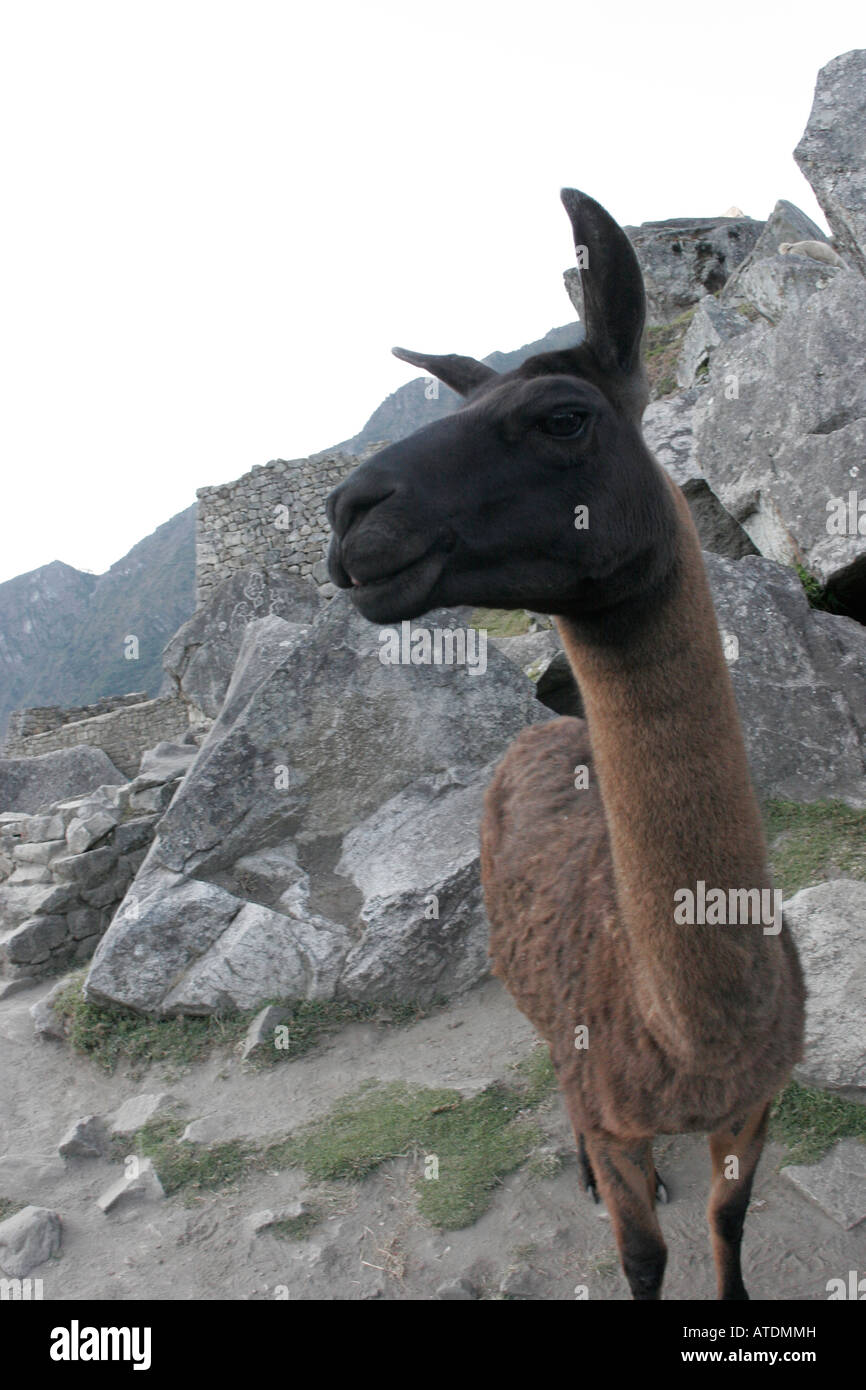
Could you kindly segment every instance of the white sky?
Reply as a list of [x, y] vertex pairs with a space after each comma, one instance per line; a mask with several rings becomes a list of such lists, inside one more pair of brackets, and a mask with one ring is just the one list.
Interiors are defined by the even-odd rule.
[[865, 42], [859, 4], [823, 0], [580, 4], [554, 0], [442, 0], [437, 3], [263, 0], [5, 0], [0, 11], [0, 170], [4, 201], [0, 327], [3, 488], [0, 581], [56, 559], [100, 573], [155, 527], [194, 500], [195, 487], [224, 482], [273, 457], [297, 458], [353, 435], [384, 396], [418, 373], [389, 356], [390, 345], [482, 355], [529, 341], [572, 315], [560, 278], [572, 255], [569, 225], [557, 198], [560, 185], [576, 185], [601, 200], [621, 222], [723, 213], [732, 203], [761, 218], [784, 196], [827, 226], [791, 155], [808, 118], [817, 70], [831, 57]]

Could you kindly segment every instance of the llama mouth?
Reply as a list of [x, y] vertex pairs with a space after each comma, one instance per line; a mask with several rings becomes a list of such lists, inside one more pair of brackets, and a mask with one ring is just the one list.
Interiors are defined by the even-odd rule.
[[373, 579], [360, 580], [348, 570], [345, 571], [351, 583], [350, 595], [353, 602], [364, 617], [374, 622], [392, 622], [418, 616], [427, 611], [431, 605], [427, 600], [445, 565], [448, 549], [437, 543], [419, 557], [399, 569]]

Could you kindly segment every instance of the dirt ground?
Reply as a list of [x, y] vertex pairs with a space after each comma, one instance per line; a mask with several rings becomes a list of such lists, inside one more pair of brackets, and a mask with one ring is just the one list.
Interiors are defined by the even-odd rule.
[[[578, 1186], [571, 1133], [558, 1095], [535, 1112], [550, 1147], [566, 1160], [555, 1177], [538, 1176], [524, 1168], [504, 1180], [486, 1213], [468, 1229], [442, 1232], [431, 1227], [416, 1212], [413, 1182], [423, 1158], [391, 1160], [363, 1182], [328, 1184], [325, 1217], [302, 1241], [252, 1231], [250, 1215], [322, 1193], [298, 1170], [254, 1174], [226, 1192], [143, 1200], [106, 1217], [95, 1199], [123, 1174], [120, 1164], [103, 1159], [61, 1159], [56, 1148], [67, 1127], [83, 1115], [108, 1113], [134, 1094], [168, 1091], [205, 1140], [283, 1134], [328, 1111], [334, 1101], [369, 1078], [451, 1087], [472, 1095], [495, 1079], [514, 1079], [508, 1067], [527, 1055], [535, 1042], [533, 1030], [494, 980], [409, 1029], [353, 1024], [304, 1057], [256, 1072], [227, 1049], [176, 1075], [160, 1064], [133, 1078], [123, 1065], [111, 1077], [61, 1043], [37, 1039], [28, 1009], [47, 986], [13, 995], [0, 1003], [0, 1196], [55, 1209], [63, 1219], [62, 1253], [31, 1272], [43, 1280], [44, 1299], [239, 1299], [428, 1300], [450, 1281], [467, 1278], [480, 1298], [625, 1299], [629, 1293], [616, 1258], [609, 1222]], [[744, 1242], [744, 1275], [753, 1300], [824, 1300], [827, 1280], [866, 1270], [866, 1223], [848, 1233], [797, 1192], [778, 1171], [783, 1150], [770, 1144], [760, 1167]], [[687, 1136], [657, 1142], [657, 1163], [672, 1196], [660, 1217], [670, 1252], [664, 1294], [667, 1299], [712, 1299], [716, 1291], [704, 1215], [710, 1167], [704, 1139]]]

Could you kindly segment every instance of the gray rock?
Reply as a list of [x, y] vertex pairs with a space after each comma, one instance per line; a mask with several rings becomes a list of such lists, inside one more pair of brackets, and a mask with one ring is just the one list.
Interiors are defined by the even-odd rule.
[[805, 239], [829, 243], [824, 233], [802, 210], [787, 200], [781, 199], [777, 202], [751, 252], [740, 264], [729, 278], [722, 292], [722, 297], [735, 302], [739, 279], [759, 260], [777, 255], [782, 244], [799, 242]]
[[248, 623], [272, 615], [300, 629], [310, 623], [321, 609], [322, 601], [314, 585], [303, 579], [276, 570], [247, 569], [237, 571], [218, 586], [206, 603], [173, 637], [163, 653], [163, 664], [168, 677], [189, 706], [193, 718], [216, 718], [220, 710]]
[[30, 1013], [37, 1036], [49, 1040], [64, 1040], [66, 1036], [64, 1024], [53, 1007], [56, 1000], [71, 982], [72, 976], [67, 975], [56, 982], [46, 994], [30, 1007]]
[[0, 758], [0, 803], [7, 811], [21, 811], [34, 814], [50, 806], [60, 798], [80, 795], [113, 780], [119, 783], [125, 780], [102, 749], [83, 744], [33, 757]]
[[157, 1200], [164, 1197], [164, 1191], [151, 1159], [131, 1156], [128, 1162], [127, 1173], [97, 1198], [97, 1204], [106, 1215], [130, 1204], [148, 1200]]
[[14, 1278], [24, 1278], [33, 1269], [60, 1252], [61, 1240], [61, 1219], [57, 1212], [41, 1207], [30, 1205], [0, 1223], [0, 1267], [7, 1276]]
[[695, 384], [701, 373], [708, 370], [710, 355], [716, 347], [746, 331], [749, 326], [748, 320], [733, 307], [727, 307], [710, 294], [699, 301], [685, 335], [677, 365], [676, 374], [678, 385], [686, 390]]
[[86, 1116], [73, 1123], [61, 1139], [58, 1150], [62, 1157], [80, 1157], [85, 1158], [102, 1156], [106, 1150], [108, 1141], [103, 1120], [98, 1116]]
[[[650, 403], [643, 417], [644, 436], [651, 451], [684, 493], [699, 535], [703, 549], [734, 559], [756, 553], [756, 548], [748, 536], [714, 494], [700, 468], [695, 449], [694, 428], [695, 408], [701, 392], [696, 389], [690, 389]], [[561, 713], [572, 712], [562, 708]]]
[[145, 1093], [127, 1099], [107, 1120], [107, 1127], [112, 1137], [134, 1134], [156, 1116], [172, 1108], [174, 1104], [174, 1097], [168, 1093]]
[[71, 853], [75, 855], [82, 854], [117, 826], [119, 815], [102, 808], [85, 818], [75, 818], [68, 824], [66, 832], [66, 841]]
[[246, 1224], [251, 1232], [256, 1235], [266, 1231], [275, 1226], [284, 1223], [294, 1223], [314, 1214], [314, 1207], [308, 1202], [299, 1200], [288, 1204], [278, 1209], [264, 1209], [250, 1214], [246, 1219]]
[[78, 852], [56, 859], [51, 867], [53, 875], [62, 882], [75, 884], [80, 888], [91, 888], [105, 879], [111, 871], [117, 860], [117, 850], [112, 846], [107, 846], [85, 852]]
[[716, 496], [750, 536], [762, 554], [788, 564], [798, 561], [858, 613], [866, 610], [866, 536], [848, 528], [848, 534], [835, 534], [833, 515], [852, 490], [863, 492], [863, 460], [866, 453], [866, 283], [853, 272], [838, 270], [826, 290], [807, 299], [799, 314], [785, 316], [776, 328], [758, 327], [716, 350], [711, 361], [709, 387], [700, 394], [695, 413], [695, 437], [702, 468]]
[[242, 1051], [242, 1060], [246, 1060], [256, 1055], [272, 1054], [275, 1048], [276, 1039], [275, 1030], [281, 1026], [285, 1026], [291, 1016], [288, 1008], [281, 1006], [265, 1006], [253, 1020], [247, 1032]]
[[813, 1201], [846, 1231], [852, 1229], [866, 1219], [866, 1145], [854, 1139], [847, 1139], [839, 1142], [815, 1165], [790, 1165], [783, 1167], [781, 1171], [801, 1193]]
[[827, 288], [838, 270], [832, 265], [800, 254], [779, 254], [772, 257], [756, 260], [747, 267], [741, 267], [735, 286], [726, 286], [721, 296], [721, 310], [730, 314], [732, 318], [739, 317], [744, 327], [748, 326], [739, 310], [744, 310], [774, 325], [787, 315], [799, 312], [812, 295]]
[[28, 817], [23, 823], [22, 830], [22, 840], [31, 843], [38, 843], [44, 841], [55, 842], [65, 838], [65, 823], [63, 817], [57, 814]]
[[0, 941], [3, 928], [13, 929], [25, 921], [36, 916], [63, 915], [77, 900], [77, 893], [73, 885], [55, 883], [31, 885], [12, 884], [8, 882], [0, 886]]
[[558, 633], [553, 628], [509, 637], [490, 636], [489, 642], [516, 664], [531, 678], [540, 673], [560, 648]]
[[[493, 647], [483, 675], [459, 664], [383, 664], [380, 635], [340, 593], [317, 620], [303, 644], [274, 616], [249, 625], [218, 721], [164, 818], [147, 859], [97, 951], [86, 985], [87, 996], [125, 1002], [144, 1011], [210, 1011], [231, 1001], [250, 1008], [275, 995], [327, 997], [338, 989], [359, 998], [368, 986], [378, 998], [384, 987], [390, 941], [400, 960], [391, 984], [421, 986], [422, 960], [434, 971], [427, 992], [447, 982], [470, 983], [488, 968], [480, 946], [485, 926], [477, 889], [477, 826], [460, 813], [461, 852], [430, 854], [420, 878], [410, 887], [383, 873], [381, 891], [355, 862], [337, 868], [348, 832], [368, 821], [370, 833], [378, 811], [406, 791], [408, 798], [392, 858], [397, 863], [401, 846], [420, 843], [410, 819], [438, 815], [434, 802], [445, 796], [458, 810], [481, 790], [487, 767], [525, 723], [545, 718], [529, 681]], [[426, 920], [420, 888], [441, 894], [454, 920]], [[420, 628], [455, 626], [454, 615], [442, 612], [427, 616]], [[270, 847], [280, 852], [266, 864], [260, 857]], [[262, 894], [267, 902], [246, 900], [247, 892]], [[413, 966], [411, 944], [424, 947]]]
[[529, 1267], [525, 1266], [509, 1270], [501, 1280], [499, 1286], [499, 1292], [511, 1298], [536, 1300], [543, 1297], [543, 1281], [539, 1273]]
[[473, 1283], [466, 1276], [442, 1283], [437, 1287], [435, 1296], [438, 1301], [470, 1301], [477, 1300], [479, 1296], [478, 1291]]
[[728, 664], [743, 725], [753, 778], [761, 794], [803, 801], [837, 797], [855, 806], [866, 806], [866, 629], [854, 621], [812, 609], [794, 572], [757, 556], [735, 562], [704, 553], [721, 633], [727, 637], [731, 657]]
[[866, 50], [859, 49], [837, 56], [822, 68], [818, 75], [812, 108], [805, 131], [793, 156], [812, 187], [833, 232], [838, 252], [862, 275], [866, 275]]
[[16, 861], [23, 864], [29, 864], [48, 865], [51, 860], [61, 853], [65, 854], [67, 849], [66, 840], [62, 839], [45, 840], [40, 842], [22, 842], [15, 845], [13, 852], [13, 856]]
[[866, 918], [866, 882], [839, 879], [803, 889], [784, 904], [785, 914], [798, 945], [808, 988], [805, 1056], [794, 1075], [808, 1084], [834, 1089], [858, 1088], [866, 1092], [866, 939], [862, 928]]
[[14, 964], [35, 964], [47, 960], [53, 948], [65, 942], [68, 931], [66, 916], [43, 916], [29, 919], [22, 923], [5, 941], [4, 948], [7, 959]]
[[139, 772], [135, 780], [136, 787], [143, 789], [150, 785], [156, 786], [162, 783], [180, 780], [187, 772], [197, 756], [198, 750], [194, 745], [162, 742], [153, 748], [143, 751]]
[[625, 227], [626, 232], [633, 244], [643, 271], [648, 300], [648, 321], [653, 324], [670, 322], [703, 297], [719, 291], [735, 269], [753, 249], [764, 227], [764, 223], [748, 217], [721, 217], [717, 218], [684, 218], [645, 223], [638, 227]]

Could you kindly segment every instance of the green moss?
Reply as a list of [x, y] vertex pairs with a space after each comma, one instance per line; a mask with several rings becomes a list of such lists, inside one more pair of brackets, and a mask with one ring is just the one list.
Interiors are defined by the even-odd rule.
[[317, 1207], [312, 1207], [295, 1217], [274, 1222], [266, 1228], [267, 1232], [280, 1238], [292, 1241], [304, 1240], [321, 1221], [324, 1213]]
[[866, 878], [866, 811], [853, 809], [838, 801], [827, 801], [804, 804], [775, 799], [765, 803], [764, 812], [771, 862], [776, 884], [787, 898], [804, 887], [840, 877]]
[[531, 619], [525, 610], [501, 610], [489, 608], [476, 608], [471, 616], [469, 625], [474, 628], [486, 630], [490, 636], [507, 637], [522, 635], [529, 631]]
[[866, 1106], [845, 1100], [832, 1094], [792, 1082], [774, 1103], [770, 1121], [770, 1137], [786, 1145], [785, 1164], [807, 1164], [816, 1162], [841, 1138], [856, 1138], [866, 1142]]
[[810, 605], [816, 609], [843, 616], [848, 616], [848, 609], [814, 576], [798, 563], [794, 566], [805, 592]]
[[0, 1221], [7, 1219], [18, 1211], [22, 1209], [22, 1203], [0, 1195]]

